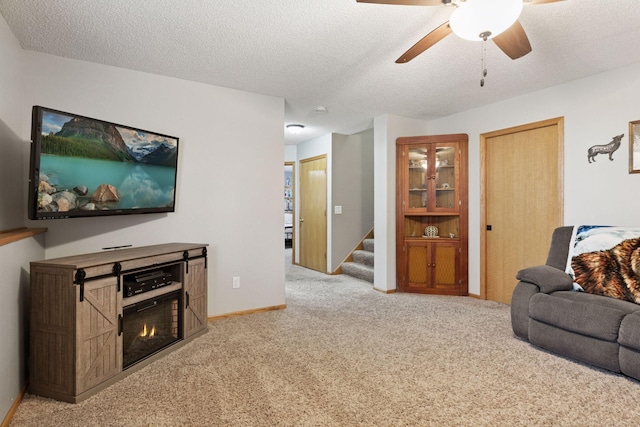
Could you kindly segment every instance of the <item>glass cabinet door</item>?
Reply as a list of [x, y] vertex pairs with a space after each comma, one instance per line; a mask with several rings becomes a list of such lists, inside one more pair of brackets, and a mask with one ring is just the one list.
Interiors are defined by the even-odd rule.
[[408, 172], [405, 184], [405, 208], [410, 212], [416, 212], [443, 211], [454, 212], [458, 211], [458, 191], [457, 187], [459, 173], [457, 169], [458, 159], [458, 146], [456, 142], [445, 144], [431, 144], [407, 146], [404, 153], [404, 166]]
[[415, 209], [426, 208], [428, 203], [427, 196], [427, 177], [429, 164], [428, 163], [427, 149], [424, 147], [410, 147], [406, 157], [408, 172], [408, 195], [407, 199], [409, 209]]
[[457, 207], [456, 189], [458, 172], [456, 169], [456, 144], [440, 145], [436, 146], [435, 165], [436, 172], [435, 179], [435, 209], [455, 210]]

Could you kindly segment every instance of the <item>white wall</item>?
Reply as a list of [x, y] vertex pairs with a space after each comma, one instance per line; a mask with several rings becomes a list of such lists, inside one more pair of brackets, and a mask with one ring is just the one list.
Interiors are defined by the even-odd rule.
[[0, 197], [0, 231], [23, 226], [26, 198], [23, 198], [24, 192], [22, 177], [24, 176], [22, 158], [25, 145], [18, 135], [21, 119], [25, 105], [21, 96], [23, 92], [23, 86], [21, 78], [23, 68], [21, 59], [22, 55], [22, 50], [2, 17], [0, 17], [0, 57], [2, 61], [0, 68], [0, 180], [2, 184], [2, 197]]
[[[27, 374], [26, 370], [28, 341], [29, 265], [31, 259], [44, 257], [44, 236], [39, 236], [0, 246], [0, 311], [0, 355], [0, 420], [5, 417], [19, 393], [26, 383]], [[21, 227], [24, 223], [26, 202], [23, 163], [23, 156], [27, 145], [18, 135], [26, 104], [22, 99], [23, 87], [21, 77], [23, 68], [22, 57], [22, 50], [3, 18], [0, 17], [0, 57], [2, 61], [0, 69], [0, 179], [2, 186], [2, 197], [0, 197], [0, 231]]]
[[297, 159], [297, 145], [285, 145], [284, 150], [284, 162], [295, 162]]
[[[332, 197], [328, 204], [327, 216], [331, 219], [332, 224], [331, 245], [330, 271], [335, 271], [363, 238], [373, 228], [374, 208], [373, 129], [350, 135], [332, 134]], [[341, 206], [342, 214], [335, 214], [335, 206]]]
[[[640, 110], [636, 104], [640, 91], [640, 63], [619, 69], [564, 84], [498, 103], [429, 122], [429, 129], [432, 134], [455, 133], [468, 133], [469, 140], [469, 293], [480, 294], [480, 225], [479, 146], [480, 134], [564, 115], [565, 136], [564, 157], [564, 221], [566, 225], [581, 224], [639, 225], [640, 198], [636, 193], [640, 185], [640, 174], [628, 174], [629, 154], [628, 121], [640, 120]], [[596, 156], [596, 163], [589, 164], [587, 160], [587, 150], [591, 145], [609, 143], [613, 136], [625, 133], [623, 145], [614, 154], [614, 162], [602, 155]]]
[[35, 237], [25, 239], [0, 247], [0, 272], [2, 279], [0, 283], [0, 322], [2, 326], [0, 336], [0, 378], [0, 419], [5, 417], [19, 393], [26, 383], [27, 372], [29, 300], [29, 262], [36, 257], [44, 257], [44, 236], [41, 234]]
[[[140, 246], [170, 242], [196, 242], [209, 244], [209, 314], [214, 315], [284, 304], [284, 249], [282, 243], [282, 167], [284, 100], [276, 98], [32, 52], [25, 52], [25, 78], [29, 83], [23, 95], [28, 105], [40, 105], [174, 136], [180, 137], [176, 213], [41, 221], [30, 224], [49, 228], [46, 238], [46, 258], [98, 251], [105, 247], [124, 245]], [[29, 139], [30, 109], [22, 112], [23, 128], [22, 138]], [[232, 290], [232, 276], [241, 277], [241, 288]]]
[[403, 136], [427, 135], [429, 129], [426, 121], [412, 119], [386, 114], [374, 118], [374, 198], [374, 233], [375, 237], [374, 272], [374, 288], [384, 292], [396, 289], [396, 242], [395, 238], [396, 210], [395, 202], [396, 186], [396, 138]]

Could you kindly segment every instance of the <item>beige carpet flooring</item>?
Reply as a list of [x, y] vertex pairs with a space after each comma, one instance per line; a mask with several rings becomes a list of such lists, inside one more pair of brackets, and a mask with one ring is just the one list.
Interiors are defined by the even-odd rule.
[[510, 329], [509, 306], [470, 298], [392, 294], [388, 295], [373, 291], [370, 283], [343, 276], [328, 276], [288, 264], [286, 289], [287, 309], [209, 322], [209, 333], [79, 404], [63, 403], [26, 394], [10, 426], [454, 426], [637, 426], [640, 418], [640, 383], [550, 354], [515, 338]]

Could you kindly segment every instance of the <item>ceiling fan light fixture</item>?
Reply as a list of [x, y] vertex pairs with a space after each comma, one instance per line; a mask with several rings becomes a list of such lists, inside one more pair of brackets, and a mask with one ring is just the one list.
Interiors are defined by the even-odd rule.
[[458, 3], [458, 7], [453, 11], [449, 23], [451, 30], [458, 36], [464, 39], [474, 41], [481, 41], [485, 38], [490, 39], [500, 34], [510, 28], [518, 18], [523, 8], [523, 0], [466, 0], [466, 1]]
[[288, 124], [286, 127], [289, 132], [290, 133], [294, 135], [300, 134], [304, 128], [304, 125], [300, 124]]

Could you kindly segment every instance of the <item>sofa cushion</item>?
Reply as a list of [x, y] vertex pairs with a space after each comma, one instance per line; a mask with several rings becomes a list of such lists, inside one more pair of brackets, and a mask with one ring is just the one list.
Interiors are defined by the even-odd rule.
[[538, 293], [530, 298], [530, 318], [565, 330], [611, 342], [617, 342], [620, 325], [625, 316], [640, 309], [640, 305], [602, 296], [578, 292], [562, 291], [549, 294]]
[[531, 319], [530, 321], [529, 338], [531, 343], [537, 346], [561, 355], [575, 359], [614, 372], [620, 372], [621, 370], [618, 355], [621, 348], [618, 343], [601, 340], [596, 338], [572, 332]]
[[625, 317], [621, 324], [619, 333], [618, 342], [622, 345], [640, 352], [640, 312], [635, 312]]
[[544, 265], [538, 265], [540, 266], [531, 267], [520, 270], [517, 274], [516, 278], [521, 281], [532, 283], [538, 286], [541, 292], [546, 293], [563, 290], [571, 290], [573, 285], [572, 278], [566, 272], [550, 266]]

